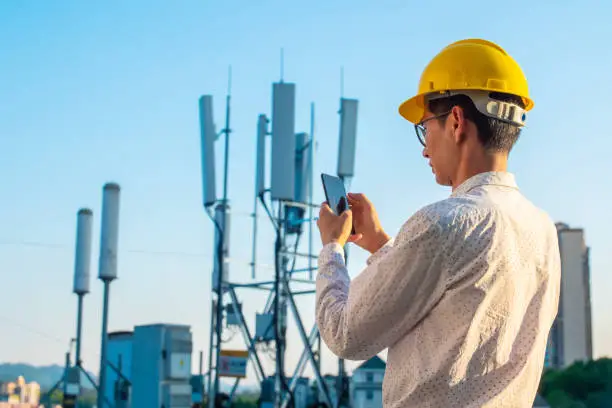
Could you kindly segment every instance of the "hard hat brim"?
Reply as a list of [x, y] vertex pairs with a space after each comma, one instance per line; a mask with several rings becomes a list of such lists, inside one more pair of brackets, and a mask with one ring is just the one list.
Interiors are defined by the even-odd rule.
[[399, 106], [398, 111], [401, 116], [410, 122], [414, 124], [418, 123], [422, 120], [425, 113], [424, 99], [424, 95], [420, 94], [405, 101]]
[[[418, 124], [423, 118], [426, 112], [425, 103], [425, 94], [418, 94], [400, 104], [398, 111], [401, 116], [413, 124]], [[534, 107], [534, 103], [532, 99], [524, 96], [522, 98], [525, 105], [525, 110], [530, 111]], [[479, 90], [492, 91], [488, 89], [476, 89]]]

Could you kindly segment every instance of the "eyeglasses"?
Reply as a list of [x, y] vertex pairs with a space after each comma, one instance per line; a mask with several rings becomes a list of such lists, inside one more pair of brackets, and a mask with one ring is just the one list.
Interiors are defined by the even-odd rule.
[[427, 122], [431, 120], [436, 119], [442, 118], [450, 114], [452, 112], [449, 110], [447, 112], [433, 116], [423, 120], [420, 122], [414, 125], [416, 134], [419, 141], [423, 146], [424, 147], [426, 147], [425, 136], [426, 138], [426, 130], [427, 130], [424, 125]]

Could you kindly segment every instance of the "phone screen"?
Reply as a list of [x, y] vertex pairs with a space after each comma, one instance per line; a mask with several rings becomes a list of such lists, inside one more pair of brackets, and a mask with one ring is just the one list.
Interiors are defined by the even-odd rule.
[[331, 209], [338, 215], [348, 208], [348, 201], [346, 195], [345, 187], [343, 181], [338, 177], [327, 174], [322, 174], [322, 181], [327, 201]]

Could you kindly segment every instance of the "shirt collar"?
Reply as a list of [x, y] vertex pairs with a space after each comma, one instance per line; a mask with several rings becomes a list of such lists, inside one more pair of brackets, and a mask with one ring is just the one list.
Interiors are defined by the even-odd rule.
[[518, 189], [518, 187], [513, 174], [508, 172], [491, 171], [477, 174], [467, 179], [452, 192], [451, 197], [455, 197], [460, 195], [465, 194], [474, 188], [479, 186], [490, 185], [495, 185]]

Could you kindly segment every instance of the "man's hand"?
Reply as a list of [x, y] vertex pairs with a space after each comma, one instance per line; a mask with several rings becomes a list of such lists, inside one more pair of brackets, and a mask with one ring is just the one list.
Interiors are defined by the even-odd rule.
[[340, 215], [336, 216], [327, 203], [323, 203], [320, 209], [319, 218], [316, 225], [319, 227], [321, 238], [323, 245], [335, 242], [343, 246], [345, 246], [350, 237], [352, 242], [353, 241], [360, 239], [360, 235], [351, 236], [352, 226], [352, 211], [349, 209], [343, 211]]
[[353, 212], [353, 223], [356, 233], [349, 241], [354, 243], [373, 254], [389, 241], [390, 236], [386, 234], [382, 228], [376, 211], [373, 205], [364, 194], [360, 194], [348, 193], [349, 204]]

